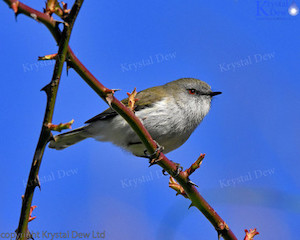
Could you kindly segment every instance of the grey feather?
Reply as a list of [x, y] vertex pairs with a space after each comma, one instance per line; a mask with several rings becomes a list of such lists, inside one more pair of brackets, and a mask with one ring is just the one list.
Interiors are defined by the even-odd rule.
[[66, 133], [61, 134], [54, 136], [54, 140], [51, 140], [49, 146], [51, 148], [53, 148], [57, 150], [61, 150], [68, 147], [89, 137], [89, 135], [86, 130], [86, 126], [79, 128]]

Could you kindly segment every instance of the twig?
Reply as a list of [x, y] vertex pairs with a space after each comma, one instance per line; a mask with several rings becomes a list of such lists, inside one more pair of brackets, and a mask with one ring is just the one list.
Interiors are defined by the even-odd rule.
[[74, 122], [73, 118], [70, 122], [66, 123], [62, 123], [58, 124], [48, 123], [46, 126], [52, 131], [56, 131], [60, 132], [64, 129], [71, 129], [71, 126]]
[[[68, 59], [67, 57], [68, 66], [72, 67], [100, 97], [110, 104], [112, 108], [124, 118], [137, 134], [150, 154], [156, 153], [154, 154], [161, 159], [158, 164], [173, 176], [182, 187], [184, 191], [192, 202], [192, 205], [197, 207], [202, 212], [215, 228], [222, 237], [227, 240], [233, 240], [237, 239], [224, 221], [204, 199], [193, 185], [189, 183], [188, 175], [184, 172], [180, 172], [177, 176], [176, 172], [177, 168], [176, 164], [169, 160], [164, 154], [159, 151], [156, 151], [156, 144], [155, 142], [139, 120], [132, 111], [119, 101], [113, 96], [113, 90], [104, 87], [85, 67], [74, 54], [70, 47], [68, 47]], [[55, 21], [48, 15], [32, 9], [25, 5], [26, 4], [19, 3], [18, 9], [18, 13], [22, 13], [43, 23], [50, 31], [58, 43], [60, 38], [60, 32]], [[13, 0], [3, 0], [10, 6], [17, 1]], [[34, 18], [32, 15], [34, 13]]]
[[[33, 159], [31, 169], [29, 175], [22, 206], [19, 223], [17, 230], [17, 238], [22, 240], [26, 238], [27, 229], [29, 220], [33, 220], [30, 216], [32, 210], [33, 210], [31, 206], [35, 188], [36, 186], [40, 186], [38, 175], [45, 147], [52, 136], [50, 130], [47, 126], [52, 120], [58, 87], [64, 63], [66, 59], [69, 41], [74, 22], [82, 5], [83, 0], [76, 0], [69, 15], [66, 19], [66, 24], [64, 25], [64, 29], [61, 35], [61, 40], [59, 43], [59, 48], [57, 57], [51, 82], [43, 88], [47, 95], [47, 103], [42, 127], [39, 139]], [[24, 13], [37, 20], [42, 19], [45, 23], [45, 20], [51, 20], [46, 15], [32, 9], [17, 1], [5, 1], [8, 3], [14, 4], [14, 10], [16, 14], [20, 13]], [[52, 22], [48, 22], [45, 26], [54, 26]]]
[[182, 186], [178, 184], [172, 176], [170, 176], [169, 181], [169, 187], [176, 191], [177, 192], [176, 195], [180, 195], [179, 194], [185, 197], [185, 198], [189, 198], [188, 197], [184, 190]]
[[246, 228], [245, 232], [246, 236], [245, 236], [244, 240], [253, 240], [254, 236], [258, 235], [260, 233], [256, 231], [256, 228], [253, 229], [250, 229], [249, 232]]
[[196, 159], [195, 163], [192, 164], [191, 167], [186, 170], [185, 171], [188, 176], [189, 176], [199, 168], [202, 163], [203, 160], [205, 156], [205, 154], [201, 154], [197, 160]]
[[130, 110], [134, 112], [135, 104], [139, 99], [135, 98], [137, 94], [136, 88], [134, 88], [134, 89], [131, 93], [127, 93], [128, 97], [128, 106]]

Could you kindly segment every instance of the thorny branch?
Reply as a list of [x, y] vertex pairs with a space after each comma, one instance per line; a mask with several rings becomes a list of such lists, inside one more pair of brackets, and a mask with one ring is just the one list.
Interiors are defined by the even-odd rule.
[[[72, 27], [66, 25], [62, 34], [58, 27], [58, 22], [51, 17], [52, 13], [58, 14], [63, 19], [70, 25], [70, 20], [75, 19], [78, 12], [83, 1], [76, 1], [69, 16], [72, 16], [73, 9], [78, 2], [77, 7], [78, 11], [73, 17], [66, 17], [67, 12], [65, 6], [61, 9], [57, 9], [53, 4], [45, 10], [45, 13], [35, 10], [20, 2], [15, 0], [4, 0], [14, 11], [16, 15], [22, 13], [44, 24], [49, 30], [57, 42], [64, 46], [64, 52], [67, 45], [67, 59], [65, 54], [59, 51], [58, 55], [54, 56], [59, 67], [66, 59], [68, 68], [72, 67], [96, 93], [124, 118], [137, 134], [150, 154], [154, 154], [160, 161], [156, 163], [173, 176], [180, 185], [187, 197], [192, 201], [192, 205], [197, 207], [206, 217], [210, 221], [217, 231], [224, 239], [233, 240], [237, 239], [224, 221], [204, 199], [197, 190], [195, 186], [189, 181], [189, 175], [199, 167], [201, 162], [193, 166], [187, 171], [176, 174], [177, 165], [171, 161], [160, 151], [156, 151], [157, 146], [155, 142], [131, 109], [124, 105], [113, 96], [114, 90], [104, 87], [88, 70], [79, 60], [68, 45], [69, 35], [65, 33], [65, 29], [71, 30]], [[37, 175], [40, 164], [37, 160], [41, 160], [45, 145], [51, 136], [50, 130], [44, 124], [51, 123], [56, 94], [60, 76], [60, 74], [53, 78], [51, 83], [54, 83], [56, 90], [51, 97], [52, 101], [48, 99], [50, 106], [47, 105], [45, 117], [41, 135], [37, 149], [37, 158], [34, 158], [33, 164], [36, 164], [35, 170], [29, 177], [29, 179]], [[33, 193], [35, 186], [28, 189], [33, 192], [31, 196], [25, 195], [29, 199], [27, 203], [22, 205], [25, 207], [23, 221], [28, 221], [29, 214]], [[19, 226], [18, 232], [26, 232], [27, 223]], [[59, 55], [60, 60], [56, 59]], [[47, 114], [48, 111], [52, 113]], [[22, 217], [21, 214], [20, 223]]]
[[[63, 31], [61, 34], [60, 42], [58, 40], [59, 48], [51, 82], [43, 88], [47, 95], [47, 103], [44, 118], [40, 135], [33, 159], [24, 196], [22, 202], [22, 206], [19, 223], [17, 230], [17, 239], [27, 239], [30, 235], [28, 228], [28, 222], [35, 219], [31, 217], [31, 213], [34, 207], [31, 207], [34, 191], [36, 186], [40, 187], [38, 175], [44, 151], [46, 145], [52, 136], [51, 130], [48, 126], [51, 124], [53, 115], [57, 92], [64, 63], [66, 59], [69, 41], [72, 29], [76, 18], [83, 2], [83, 0], [76, 0], [69, 15], [66, 18]], [[5, 1], [12, 7], [16, 15], [20, 13], [24, 13], [37, 20], [37, 14], [40, 15], [39, 12], [32, 9], [17, 1]], [[42, 17], [49, 20], [45, 13]], [[53, 26], [49, 21], [48, 26]]]

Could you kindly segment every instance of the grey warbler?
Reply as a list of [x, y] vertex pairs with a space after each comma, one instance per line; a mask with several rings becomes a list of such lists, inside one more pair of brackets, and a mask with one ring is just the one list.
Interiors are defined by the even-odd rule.
[[[209, 111], [210, 109], [212, 97], [222, 92], [213, 92], [208, 84], [200, 80], [192, 78], [183, 78], [165, 84], [140, 91], [136, 96], [138, 100], [135, 105], [135, 114], [141, 121], [152, 137], [158, 144], [164, 148], [164, 153], [170, 152], [178, 148], [187, 140]], [[140, 139], [124, 119], [110, 108], [85, 122], [87, 125], [65, 133], [54, 136], [54, 140], [50, 141], [49, 147], [54, 148], [58, 150], [63, 149], [78, 142], [90, 137], [100, 141], [107, 141], [119, 146], [137, 156], [143, 157], [145, 148]], [[128, 98], [122, 100], [123, 104], [128, 105]]]

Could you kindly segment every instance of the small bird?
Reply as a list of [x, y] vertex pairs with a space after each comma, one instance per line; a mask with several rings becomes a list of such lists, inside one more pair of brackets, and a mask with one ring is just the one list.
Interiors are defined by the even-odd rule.
[[[146, 89], [137, 93], [136, 97], [137, 99], [134, 110], [136, 115], [140, 120], [153, 138], [158, 144], [164, 148], [164, 153], [170, 152], [176, 149], [186, 142], [192, 133], [201, 122], [210, 109], [212, 97], [222, 92], [213, 92], [208, 84], [200, 80], [192, 78], [182, 78], [162, 85]], [[139, 138], [126, 121], [116, 112], [110, 108], [85, 122], [87, 125], [65, 133], [54, 136], [54, 140], [50, 141], [49, 147], [59, 150], [91, 137], [99, 141], [110, 142], [126, 150], [139, 157], [145, 157], [145, 147]], [[128, 97], [121, 102], [128, 106]]]

